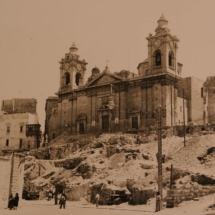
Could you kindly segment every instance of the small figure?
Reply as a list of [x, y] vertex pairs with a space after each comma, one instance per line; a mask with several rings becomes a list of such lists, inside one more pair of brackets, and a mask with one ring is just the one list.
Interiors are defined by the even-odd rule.
[[66, 201], [66, 197], [65, 194], [62, 194], [59, 202], [60, 206], [60, 209], [62, 209], [62, 206], [65, 210]]
[[156, 158], [158, 163], [159, 157], [159, 153], [156, 153]]
[[48, 192], [48, 201], [52, 199], [52, 193], [50, 192]]
[[14, 210], [17, 210], [19, 201], [19, 196], [17, 192], [14, 198], [14, 200], [13, 207], [14, 205]]
[[164, 153], [162, 156], [162, 163], [165, 163], [166, 160], [165, 155]]
[[14, 198], [12, 194], [10, 194], [9, 199], [8, 206], [9, 210], [12, 210], [13, 208], [14, 202]]
[[96, 203], [96, 207], [98, 207], [98, 203], [100, 195], [99, 197], [99, 193], [97, 193], [95, 197]]
[[155, 212], [157, 212], [161, 210], [161, 206], [160, 208], [161, 204], [161, 199], [160, 192], [157, 192], [156, 195], [156, 208]]

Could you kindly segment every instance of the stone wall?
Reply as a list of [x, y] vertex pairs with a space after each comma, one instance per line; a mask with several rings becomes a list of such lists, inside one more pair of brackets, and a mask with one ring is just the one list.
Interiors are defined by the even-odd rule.
[[214, 193], [215, 193], [215, 186], [206, 186], [201, 188], [185, 189], [178, 189], [168, 190], [167, 193], [166, 199], [167, 203], [166, 207], [168, 208], [177, 207], [181, 202], [186, 201], [193, 200], [200, 197]]
[[191, 96], [192, 112], [192, 121], [193, 121], [198, 125], [202, 125], [203, 123], [203, 112], [204, 108], [203, 103], [203, 99], [201, 95], [201, 89], [203, 86], [204, 81], [201, 80], [197, 78], [192, 77], [192, 92]]
[[11, 165], [11, 157], [5, 158], [7, 157], [1, 158], [0, 159], [0, 173], [1, 171], [0, 178], [0, 209], [2, 209], [7, 208], [8, 204], [8, 200], [10, 187], [9, 185], [10, 181]]
[[8, 100], [4, 100], [2, 101], [2, 105], [1, 110], [6, 112], [10, 114], [13, 113], [32, 113], [32, 114], [36, 113], [36, 110], [37, 100], [32, 98], [33, 99], [19, 99], [15, 98], [15, 99]]
[[204, 110], [203, 99], [201, 95], [201, 89], [203, 86], [204, 81], [194, 77], [185, 77], [187, 78], [182, 78], [179, 82], [179, 95], [182, 96], [183, 94], [183, 88], [185, 97], [188, 101], [188, 122], [191, 121], [195, 122], [195, 124], [199, 125], [203, 124], [203, 112]]
[[[51, 140], [55, 137], [59, 135], [56, 131], [58, 122], [58, 97], [48, 97], [48, 99], [46, 99], [46, 104], [45, 109], [46, 113], [45, 126], [45, 136], [47, 133], [46, 142], [52, 141]], [[55, 135], [52, 134], [54, 133]], [[50, 132], [47, 132], [48, 131]]]
[[90, 187], [89, 183], [85, 183], [87, 184], [79, 185], [74, 185], [69, 187], [71, 188], [66, 187], [65, 191], [68, 199], [70, 201], [78, 201], [82, 198], [85, 198], [89, 201], [90, 200], [88, 196], [90, 188]]
[[205, 99], [205, 104], [206, 106], [205, 111], [209, 114], [206, 114], [206, 117], [208, 117], [208, 123], [213, 124], [211, 123], [215, 124], [215, 107], [214, 109], [215, 103], [215, 76], [209, 76], [211, 77], [207, 77], [206, 82], [204, 84], [204, 88], [207, 88], [207, 95]]
[[2, 209], [7, 208], [8, 204], [8, 200], [10, 193], [12, 193], [14, 197], [16, 193], [18, 193], [20, 198], [19, 205], [20, 207], [22, 200], [22, 193], [24, 181], [24, 157], [21, 155], [15, 153], [14, 156], [11, 155], [3, 157], [0, 158], [0, 209]]

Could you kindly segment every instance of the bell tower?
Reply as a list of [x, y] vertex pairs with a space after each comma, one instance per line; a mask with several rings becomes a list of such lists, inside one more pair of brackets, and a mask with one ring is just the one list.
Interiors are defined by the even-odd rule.
[[70, 52], [65, 54], [65, 58], [62, 58], [60, 62], [60, 87], [59, 92], [70, 91], [74, 90], [72, 89], [77, 89], [78, 87], [82, 87], [84, 84], [84, 76], [86, 69], [87, 61], [86, 63], [84, 59], [82, 60], [79, 59], [79, 55], [77, 53], [78, 49], [75, 44], [76, 43], [73, 43], [69, 50], [70, 50]]
[[168, 27], [168, 20], [164, 17], [163, 13], [162, 15], [158, 21], [157, 20], [158, 25], [154, 32], [156, 32], [154, 36], [151, 34], [146, 38], [148, 41], [148, 75], [152, 75], [164, 73], [172, 74], [174, 76], [181, 77], [181, 67], [182, 65], [177, 63], [177, 52], [179, 39], [175, 36], [174, 36], [170, 33], [170, 29]]

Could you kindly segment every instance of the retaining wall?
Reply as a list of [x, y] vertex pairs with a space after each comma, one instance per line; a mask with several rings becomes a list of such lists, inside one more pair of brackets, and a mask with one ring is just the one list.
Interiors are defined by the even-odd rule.
[[193, 199], [197, 198], [215, 193], [215, 186], [208, 186], [206, 187], [199, 188], [185, 189], [178, 189], [168, 190], [167, 193], [166, 199], [167, 203], [166, 207], [169, 208], [177, 207], [178, 205], [179, 204], [184, 201], [195, 200]]

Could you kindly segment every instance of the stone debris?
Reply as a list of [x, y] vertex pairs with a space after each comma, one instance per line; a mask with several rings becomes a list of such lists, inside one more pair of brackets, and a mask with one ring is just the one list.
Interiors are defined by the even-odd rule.
[[[155, 139], [146, 143], [140, 141], [141, 137], [135, 134], [104, 134], [95, 139], [85, 140], [75, 140], [75, 143], [64, 143], [57, 145], [52, 144], [48, 149], [39, 149], [40, 152], [33, 151], [29, 154], [33, 154], [36, 156], [30, 156], [26, 162], [25, 171], [26, 177], [25, 186], [31, 189], [38, 189], [42, 194], [45, 190], [58, 185], [63, 185], [69, 200], [76, 200], [85, 199], [86, 201], [93, 202], [93, 196], [97, 190], [102, 195], [102, 188], [108, 185], [112, 193], [113, 188], [119, 191], [126, 188], [131, 194], [130, 204], [146, 204], [149, 199], [154, 197], [155, 191], [157, 191], [157, 162], [156, 155], [158, 147], [156, 139], [156, 135], [152, 132], [151, 136]], [[167, 135], [162, 141], [162, 145], [163, 153], [166, 157], [165, 163], [163, 163], [163, 179], [164, 195], [170, 186], [170, 167], [173, 163], [173, 188], [184, 189], [191, 189], [194, 187], [202, 187], [204, 183], [211, 184], [215, 178], [215, 174], [211, 165], [207, 165], [207, 163], [215, 164], [214, 147], [215, 134], [206, 134], [208, 135], [189, 136], [186, 140], [186, 147], [184, 147], [183, 138]], [[45, 156], [49, 150], [49, 157], [55, 160], [45, 160]], [[35, 159], [40, 155], [44, 152], [44, 159]], [[108, 203], [103, 199], [103, 204]]]

